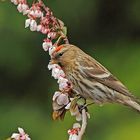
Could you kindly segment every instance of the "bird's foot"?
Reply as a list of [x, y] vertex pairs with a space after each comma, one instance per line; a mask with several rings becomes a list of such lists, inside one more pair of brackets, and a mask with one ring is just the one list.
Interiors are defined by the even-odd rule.
[[88, 112], [88, 108], [87, 107], [95, 103], [93, 102], [91, 103], [85, 103], [84, 105], [80, 105], [79, 108], [80, 113], [82, 113], [82, 110], [85, 109], [86, 111], [87, 112]]

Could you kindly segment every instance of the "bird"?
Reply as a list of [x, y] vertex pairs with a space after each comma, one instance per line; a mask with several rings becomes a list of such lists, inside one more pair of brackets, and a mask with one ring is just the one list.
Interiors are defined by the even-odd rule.
[[101, 105], [105, 103], [115, 103], [124, 105], [132, 108], [140, 113], [140, 103], [138, 99], [126, 88], [123, 83], [114, 76], [113, 75], [109, 70], [102, 65], [96, 60], [94, 58], [87, 54], [78, 47], [74, 45], [70, 44], [62, 44], [57, 47], [53, 53], [51, 57], [51, 63], [56, 64], [57, 64], [61, 67], [65, 74], [67, 79], [71, 82], [72, 88], [72, 93], [79, 95], [83, 98], [91, 101], [95, 104]]

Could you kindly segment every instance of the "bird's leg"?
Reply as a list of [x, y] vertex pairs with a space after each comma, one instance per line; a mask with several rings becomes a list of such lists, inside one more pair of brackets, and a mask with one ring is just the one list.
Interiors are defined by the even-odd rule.
[[77, 104], [79, 109], [79, 110], [82, 114], [82, 110], [85, 109], [87, 113], [88, 109], [86, 108], [90, 105], [94, 104], [94, 102], [87, 103], [86, 99], [80, 96], [80, 94], [76, 94], [72, 101], [71, 102], [71, 108], [73, 108], [74, 109]]
[[87, 107], [95, 103], [93, 102], [85, 104], [85, 107]]
[[82, 113], [82, 110], [85, 109], [86, 113], [88, 111], [86, 105], [86, 99], [80, 96], [80, 97], [77, 101], [78, 109], [79, 107], [79, 112]]
[[88, 103], [84, 102], [86, 103], [80, 106], [79, 107], [80, 112], [82, 112], [83, 109], [87, 110], [86, 111], [87, 113], [88, 109], [87, 107], [93, 104], [94, 104], [94, 102]]

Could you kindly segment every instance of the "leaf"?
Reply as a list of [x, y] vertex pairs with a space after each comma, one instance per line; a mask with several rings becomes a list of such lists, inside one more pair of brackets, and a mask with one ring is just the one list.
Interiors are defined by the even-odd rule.
[[63, 34], [66, 36], [67, 34], [67, 27], [65, 25], [62, 29]]

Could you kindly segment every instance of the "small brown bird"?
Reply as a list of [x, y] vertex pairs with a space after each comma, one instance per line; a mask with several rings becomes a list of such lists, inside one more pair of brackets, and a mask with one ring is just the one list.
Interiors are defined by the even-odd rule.
[[138, 101], [129, 91], [119, 80], [115, 77], [103, 66], [93, 58], [74, 45], [69, 44], [65, 44], [57, 47], [55, 51], [52, 55], [52, 63], [55, 63], [60, 65], [64, 71], [66, 75], [66, 78], [71, 82], [72, 86], [72, 92], [76, 94], [80, 94], [83, 98], [91, 100], [96, 104], [102, 104], [107, 102], [112, 103], [117, 103], [125, 105], [131, 107], [139, 112], [140, 112], [140, 105]]

